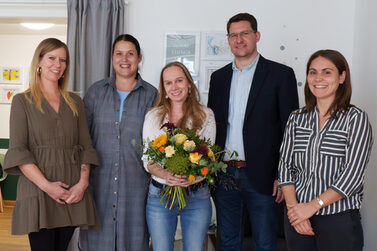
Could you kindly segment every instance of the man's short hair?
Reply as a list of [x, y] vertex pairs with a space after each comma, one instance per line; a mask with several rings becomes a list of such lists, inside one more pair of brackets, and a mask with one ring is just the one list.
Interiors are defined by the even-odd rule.
[[248, 13], [239, 13], [229, 19], [227, 23], [227, 32], [229, 35], [229, 29], [231, 24], [237, 22], [243, 21], [247, 21], [249, 22], [251, 27], [255, 32], [258, 31], [257, 28], [257, 22], [256, 18], [252, 15]]

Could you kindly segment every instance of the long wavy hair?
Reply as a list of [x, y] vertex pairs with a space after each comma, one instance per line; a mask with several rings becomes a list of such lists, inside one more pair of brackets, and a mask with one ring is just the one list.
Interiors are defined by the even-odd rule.
[[163, 67], [160, 76], [159, 90], [154, 106], [159, 109], [160, 124], [163, 124], [165, 116], [170, 113], [171, 109], [171, 102], [169, 98], [166, 98], [167, 94], [163, 82], [164, 84], [163, 74], [166, 69], [172, 67], [179, 67], [183, 72], [189, 83], [191, 88], [185, 101], [184, 105], [184, 109], [185, 109], [183, 118], [181, 120], [179, 125], [175, 125], [182, 128], [186, 128], [190, 125], [187, 123], [191, 122], [191, 129], [197, 130], [201, 129], [204, 122], [206, 118], [206, 115], [200, 103], [200, 97], [199, 92], [195, 84], [191, 75], [187, 69], [182, 63], [178, 62], [172, 62]]
[[63, 98], [70, 108], [76, 117], [78, 113], [76, 105], [74, 101], [71, 97], [67, 89], [68, 89], [70, 59], [68, 49], [65, 43], [55, 38], [47, 38], [41, 42], [36, 49], [33, 56], [30, 68], [30, 78], [29, 82], [30, 86], [24, 93], [28, 101], [33, 104], [42, 112], [44, 112], [42, 108], [42, 98], [43, 96], [41, 88], [41, 77], [38, 71], [39, 63], [45, 54], [59, 48], [64, 48], [66, 52], [66, 67], [65, 71], [63, 75], [58, 81], [58, 87], [61, 94]]
[[[350, 104], [352, 92], [350, 71], [349, 66], [346, 59], [340, 52], [333, 50], [328, 49], [326, 50], [320, 50], [312, 54], [308, 61], [306, 69], [306, 75], [308, 75], [312, 61], [319, 57], [325, 58], [332, 62], [336, 66], [339, 75], [345, 72], [346, 76], [343, 84], [339, 85], [333, 102], [326, 113], [330, 115], [335, 118], [338, 111], [344, 111], [348, 110], [348, 108], [354, 106]], [[303, 111], [305, 113], [309, 113], [313, 111], [317, 103], [316, 97], [311, 93], [307, 79], [306, 80], [304, 90], [306, 106]]]

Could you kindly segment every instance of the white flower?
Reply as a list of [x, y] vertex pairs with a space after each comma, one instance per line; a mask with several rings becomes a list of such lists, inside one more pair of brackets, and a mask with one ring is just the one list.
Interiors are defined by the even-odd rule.
[[190, 152], [194, 150], [196, 145], [195, 146], [195, 142], [191, 140], [186, 140], [184, 143], [183, 148], [185, 151]]
[[167, 158], [172, 157], [175, 152], [175, 150], [173, 146], [170, 145], [166, 147], [165, 150], [164, 149]]

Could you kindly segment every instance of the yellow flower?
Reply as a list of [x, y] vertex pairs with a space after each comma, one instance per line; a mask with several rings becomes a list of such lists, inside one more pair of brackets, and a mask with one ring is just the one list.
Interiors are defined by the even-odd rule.
[[202, 155], [197, 152], [193, 153], [190, 153], [189, 158], [189, 160], [193, 163], [198, 164], [199, 161], [202, 156]]
[[177, 144], [182, 144], [187, 140], [187, 136], [183, 134], [178, 134], [174, 136], [176, 143]]
[[194, 150], [196, 145], [195, 146], [195, 142], [191, 140], [186, 140], [184, 143], [183, 149], [188, 152], [190, 152]]
[[175, 152], [175, 150], [173, 146], [170, 145], [166, 147], [165, 150], [166, 157], [168, 158], [172, 157], [172, 156]]
[[208, 151], [208, 155], [207, 153], [208, 157], [210, 157], [210, 158], [214, 156], [214, 153], [213, 152], [209, 147]]
[[167, 142], [167, 135], [165, 134], [163, 134], [159, 136], [153, 141], [152, 146], [152, 147], [156, 149], [160, 148], [160, 147], [165, 145]]

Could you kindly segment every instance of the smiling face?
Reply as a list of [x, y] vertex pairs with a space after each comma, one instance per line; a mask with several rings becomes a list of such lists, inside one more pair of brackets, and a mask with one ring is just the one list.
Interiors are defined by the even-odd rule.
[[41, 69], [41, 71], [40, 76], [42, 81], [47, 81], [45, 80], [56, 82], [61, 78], [65, 71], [66, 67], [67, 54], [65, 48], [59, 48], [46, 53], [40, 60], [38, 65]]
[[138, 54], [135, 46], [133, 43], [126, 41], [120, 41], [116, 43], [112, 57], [113, 62], [113, 66], [115, 70], [118, 77], [129, 78], [135, 78], [138, 68], [138, 64], [140, 63], [142, 56]]
[[185, 102], [188, 96], [189, 90], [191, 88], [191, 84], [190, 83], [186, 77], [183, 71], [180, 67], [176, 66], [172, 66], [165, 69], [162, 75], [163, 79], [163, 86], [167, 96], [168, 96], [172, 103], [175, 102], [182, 103], [180, 102]]
[[256, 44], [260, 39], [260, 33], [253, 30], [249, 21], [240, 21], [236, 22], [230, 24], [228, 37], [228, 41], [230, 48], [236, 59], [249, 59], [257, 57], [257, 48]]
[[346, 76], [346, 72], [344, 71], [340, 74], [338, 70], [334, 64], [329, 60], [325, 58], [320, 56], [313, 60], [310, 65], [307, 77], [307, 81], [309, 88], [311, 92], [316, 98], [318, 102], [325, 102], [330, 104], [334, 101], [339, 84], [343, 84]]

